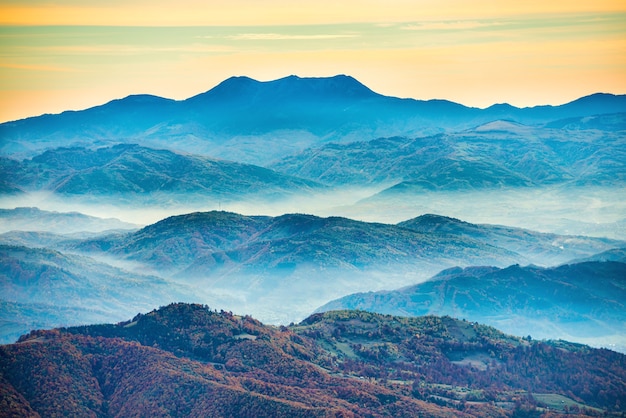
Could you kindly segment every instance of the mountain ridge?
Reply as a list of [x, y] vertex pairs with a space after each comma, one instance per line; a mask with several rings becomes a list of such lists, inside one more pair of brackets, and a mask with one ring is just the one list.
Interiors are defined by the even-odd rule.
[[378, 313], [413, 316], [430, 314], [447, 315], [485, 323], [516, 335], [532, 335], [536, 338], [561, 338], [581, 342], [590, 341], [592, 337], [596, 340], [595, 345], [617, 344], [621, 350], [626, 349], [626, 319], [625, 313], [626, 264], [612, 261], [584, 261], [580, 263], [549, 267], [511, 265], [505, 268], [483, 267], [452, 268], [443, 271], [424, 282], [394, 290], [353, 294], [331, 302], [321, 307], [317, 311], [344, 309], [359, 309]]
[[104, 218], [89, 216], [76, 211], [70, 212], [45, 211], [34, 207], [17, 207], [14, 209], [0, 209], [0, 233], [18, 230], [24, 231], [57, 233], [61, 234], [94, 232], [101, 232], [107, 230], [137, 229], [140, 225], [124, 222], [116, 218]]
[[[119, 231], [82, 236], [58, 235], [28, 232], [14, 232], [0, 235], [0, 243], [33, 247], [47, 247], [63, 254], [81, 254], [142, 275], [151, 274], [195, 290], [201, 301], [246, 310], [271, 323], [287, 323], [300, 319], [328, 301], [355, 292], [398, 288], [425, 280], [444, 269], [456, 266], [493, 265], [503, 268], [515, 263], [549, 265], [592, 256], [597, 253], [626, 246], [624, 241], [540, 233], [517, 228], [472, 224], [432, 215], [403, 222], [398, 225], [359, 221], [340, 217], [322, 217], [297, 213], [278, 216], [251, 216], [221, 211], [211, 211], [172, 216], [134, 231]], [[12, 257], [19, 263], [24, 257]]]
[[[533, 127], [510, 121], [493, 121], [460, 132], [417, 137], [396, 136], [344, 143], [330, 143], [308, 148], [275, 161], [267, 166], [280, 172], [336, 186], [390, 184], [400, 187], [431, 190], [470, 190], [581, 184], [622, 186], [626, 181], [623, 159], [625, 138], [619, 132], [571, 131]], [[380, 193], [393, 194], [393, 190]]]
[[67, 242], [58, 248], [62, 251], [81, 252], [93, 256], [107, 256], [127, 262], [140, 263], [143, 271], [151, 271], [185, 283], [192, 283], [207, 291], [206, 297], [215, 300], [211, 292], [235, 298], [230, 303], [250, 309], [263, 320], [280, 323], [293, 321], [294, 315], [300, 318], [329, 300], [357, 291], [379, 290], [409, 285], [424, 280], [443, 269], [454, 266], [493, 265], [504, 267], [517, 263], [523, 264], [561, 262], [624, 246], [623, 241], [576, 238], [570, 242], [569, 237], [545, 235], [517, 229], [494, 229], [478, 226], [472, 227], [488, 234], [473, 236], [462, 230], [446, 232], [417, 231], [403, 226], [356, 221], [347, 218], [292, 214], [275, 217], [248, 216], [214, 211], [172, 217], [132, 233]]
[[79, 147], [54, 148], [32, 158], [0, 165], [0, 173], [6, 176], [7, 183], [26, 192], [46, 191], [65, 196], [86, 196], [119, 197], [132, 196], [158, 199], [158, 193], [174, 196], [186, 193], [196, 193], [195, 199], [204, 196], [232, 199], [253, 195], [286, 195], [297, 192], [308, 193], [325, 187], [314, 182], [275, 172], [263, 167], [167, 150], [149, 148], [134, 144], [118, 144], [113, 146], [94, 149]]
[[[34, 118], [56, 116], [66, 113], [73, 114], [95, 109], [102, 109], [111, 105], [146, 104], [157, 102], [170, 103], [181, 103], [189, 101], [199, 101], [207, 95], [214, 94], [222, 99], [224, 95], [231, 95], [234, 91], [247, 92], [244, 86], [271, 86], [295, 80], [303, 81], [310, 80], [315, 81], [350, 80], [352, 83], [351, 87], [356, 90], [361, 90], [364, 95], [372, 97], [383, 97], [392, 98], [404, 101], [414, 101], [424, 103], [454, 104], [467, 109], [486, 110], [539, 110], [564, 107], [588, 107], [589, 105], [600, 106], [601, 110], [588, 116], [606, 113], [616, 113], [608, 111], [614, 106], [624, 107], [624, 100], [626, 100], [626, 94], [616, 94], [604, 92], [591, 93], [561, 104], [539, 104], [531, 106], [517, 107], [506, 102], [498, 103], [483, 107], [471, 107], [449, 99], [435, 98], [428, 99], [404, 98], [383, 95], [375, 92], [351, 76], [343, 74], [327, 77], [301, 77], [294, 75], [268, 81], [260, 81], [247, 76], [231, 76], [207, 91], [193, 95], [187, 98], [178, 100], [146, 93], [134, 94], [111, 100], [96, 106], [77, 110], [69, 110], [58, 113], [46, 113], [0, 123], [2, 125], [18, 122]], [[588, 112], [586, 109], [581, 112]]]
[[[131, 142], [230, 159], [242, 143], [262, 144], [271, 138], [278, 138], [296, 150], [316, 144], [401, 135], [419, 136], [458, 131], [499, 119], [511, 119], [520, 123], [543, 124], [560, 119], [588, 116], [604, 113], [626, 112], [626, 95], [594, 95], [561, 105], [523, 108], [497, 106], [483, 109], [469, 107], [446, 100], [437, 99], [429, 100], [403, 99], [378, 94], [350, 76], [340, 75], [332, 77], [303, 78], [291, 76], [276, 80], [262, 82], [246, 77], [231, 77], [206, 92], [178, 101], [147, 95], [133, 95], [84, 110], [32, 117], [0, 124], [0, 152], [5, 155], [32, 156], [35, 152], [59, 146], [99, 146]], [[258, 156], [246, 155], [246, 162], [268, 162], [277, 157], [262, 147], [257, 150]]]
[[249, 97], [252, 103], [256, 102], [259, 96], [264, 97], [269, 94], [276, 96], [278, 101], [304, 94], [310, 99], [321, 94], [320, 98], [329, 97], [336, 99], [385, 97], [374, 92], [352, 77], [345, 75], [338, 75], [331, 77], [312, 77], [302, 78], [295, 75], [291, 75], [286, 77], [266, 82], [259, 81], [246, 76], [236, 76], [228, 78], [210, 90], [180, 101], [191, 103], [197, 102], [201, 103], [209, 99], [217, 98], [221, 100], [239, 99], [243, 98], [238, 96]]

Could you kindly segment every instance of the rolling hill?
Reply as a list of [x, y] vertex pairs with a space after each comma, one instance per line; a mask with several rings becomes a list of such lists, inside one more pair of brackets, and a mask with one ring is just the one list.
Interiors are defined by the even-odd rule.
[[[613, 251], [622, 245], [623, 241], [603, 238], [594, 238], [583, 236], [562, 235], [550, 233], [543, 233], [530, 230], [499, 225], [477, 224], [462, 221], [458, 219], [432, 214], [426, 214], [397, 224], [399, 226], [427, 234], [435, 233], [440, 234], [446, 234], [473, 239], [512, 251], [521, 255], [536, 265], [551, 266], [562, 264], [591, 253], [594, 255], [604, 251]], [[610, 246], [611, 250], [605, 250]]]
[[[302, 318], [314, 309], [332, 299], [354, 292], [395, 288], [420, 282], [446, 268], [457, 266], [490, 265], [504, 267], [517, 263], [523, 264], [560, 262], [623, 246], [623, 241], [543, 234], [512, 228], [483, 226], [459, 227], [456, 231], [416, 230], [417, 226], [370, 223], [337, 217], [324, 218], [310, 215], [292, 214], [275, 217], [263, 216], [245, 216], [228, 212], [212, 211], [170, 217], [137, 231], [62, 243], [56, 248], [62, 251], [79, 252], [92, 256], [103, 256], [140, 265], [141, 271], [165, 276], [199, 289], [197, 294], [215, 301], [215, 295], [221, 295], [223, 305], [251, 313], [271, 323], [288, 323]], [[444, 223], [447, 218], [438, 218]]]
[[503, 269], [495, 267], [483, 267], [455, 268], [444, 271], [425, 282], [393, 291], [372, 292], [350, 295], [324, 305], [319, 311], [342, 309], [356, 309], [389, 314], [414, 316], [430, 314], [447, 315], [488, 324], [517, 335], [531, 335], [536, 338], [560, 338], [602, 346], [616, 346], [623, 351], [626, 346], [626, 264], [617, 262], [586, 262], [547, 268], [514, 265]]
[[60, 234], [65, 234], [91, 232], [96, 233], [109, 230], [127, 230], [138, 229], [138, 225], [120, 221], [114, 218], [101, 218], [90, 216], [77, 212], [68, 212], [44, 211], [34, 207], [19, 207], [14, 209], [0, 209], [0, 232], [17, 231], [46, 232]]
[[[323, 218], [311, 215], [293, 214], [278, 216], [247, 216], [229, 212], [213, 211], [174, 216], [137, 230], [74, 234], [58, 234], [30, 231], [14, 231], [0, 235], [0, 244], [7, 250], [2, 259], [5, 295], [16, 294], [16, 298], [5, 297], [6, 313], [22, 332], [32, 328], [32, 322], [52, 326], [62, 325], [73, 310], [96, 307], [108, 303], [117, 304], [116, 311], [127, 312], [140, 302], [149, 309], [177, 297], [249, 313], [271, 323], [287, 323], [300, 320], [315, 309], [331, 300], [353, 293], [397, 288], [421, 282], [444, 269], [456, 266], [492, 265], [503, 268], [517, 263], [552, 265], [624, 247], [623, 241], [575, 236], [563, 236], [501, 226], [471, 224], [455, 219], [434, 215], [425, 215], [396, 225], [364, 222], [338, 217]], [[19, 310], [15, 304], [28, 307], [26, 316], [16, 314]], [[86, 323], [102, 316], [80, 315]], [[124, 279], [137, 284], [127, 288]], [[36, 277], [46, 277], [41, 287]], [[16, 333], [6, 331], [7, 338], [13, 338]], [[31, 277], [33, 281], [21, 281], [22, 277]], [[70, 314], [56, 315], [55, 310]]]
[[562, 130], [534, 127], [506, 121], [494, 121], [469, 130], [426, 137], [394, 137], [340, 144], [327, 144], [308, 149], [275, 162], [269, 167], [280, 172], [336, 186], [388, 184], [394, 186], [384, 193], [426, 190], [465, 190], [510, 187], [533, 187], [559, 184], [607, 186], [625, 186], [626, 144], [623, 133], [592, 130]]
[[405, 285], [453, 265], [472, 265], [478, 263], [509, 263], [520, 258], [517, 254], [478, 241], [450, 236], [432, 236], [391, 225], [365, 223], [337, 217], [324, 218], [296, 214], [277, 217], [252, 217], [223, 212], [206, 212], [171, 217], [133, 233], [76, 241], [61, 248], [96, 256], [105, 256], [141, 264], [141, 270], [169, 277], [181, 283], [195, 286], [199, 296], [215, 301], [217, 294], [221, 305], [251, 313], [271, 323], [286, 323], [302, 319], [314, 309], [327, 301], [359, 289], [366, 290]]
[[554, 415], [569, 412], [582, 414], [623, 413], [621, 401], [626, 393], [626, 374], [623, 354], [562, 342], [545, 343], [505, 335], [492, 328], [445, 317], [402, 318], [351, 311], [342, 311], [315, 315], [292, 327], [270, 328], [250, 317], [214, 311], [200, 305], [173, 304], [115, 325], [101, 325], [32, 332], [15, 344], [0, 346], [0, 389], [6, 413], [23, 416], [73, 415], [78, 416], [232, 416], [249, 417], [282, 416], [358, 416], [501, 417], [539, 414], [550, 409]]
[[283, 263], [316, 265], [320, 268], [342, 267], [357, 271], [369, 266], [394, 266], [404, 264], [413, 264], [417, 261], [437, 263], [463, 260], [470, 263], [480, 260], [498, 263], [506, 263], [520, 257], [515, 253], [464, 237], [458, 238], [450, 235], [423, 234], [412, 230], [392, 225], [362, 222], [338, 217], [321, 218], [313, 215], [291, 214], [276, 217], [240, 215], [228, 212], [212, 211], [170, 217], [132, 233], [115, 235], [77, 242], [71, 248], [82, 251], [100, 251], [129, 260], [144, 262], [156, 269], [174, 274], [196, 267], [205, 269], [205, 274], [209, 275], [216, 265], [207, 261], [212, 257], [221, 257], [224, 263], [245, 268], [274, 268]]
[[135, 145], [116, 145], [108, 148], [89, 149], [85, 148], [59, 148], [47, 151], [31, 159], [0, 166], [2, 176], [10, 180], [14, 187], [27, 192], [44, 191], [67, 197], [85, 196], [96, 198], [101, 202], [106, 198], [119, 199], [133, 203], [159, 203], [163, 201], [191, 201], [210, 198], [230, 199], [254, 196], [267, 198], [282, 197], [291, 193], [309, 193], [322, 187], [316, 183], [277, 173], [261, 167], [142, 147]]
[[325, 218], [302, 214], [288, 214], [277, 217], [263, 216], [248, 216], [221, 211], [194, 213], [170, 217], [136, 231], [76, 241], [69, 247], [74, 250], [103, 252], [129, 260], [143, 262], [162, 272], [178, 273], [190, 269], [208, 274], [217, 266], [210, 259], [219, 256], [223, 262], [233, 266], [238, 264], [242, 268], [274, 268], [282, 263], [301, 264], [317, 264], [326, 268], [341, 267], [357, 270], [373, 266], [382, 267], [430, 261], [434, 264], [458, 263], [467, 265], [490, 264], [503, 267], [516, 263], [533, 263], [541, 265], [554, 265], [623, 246], [625, 241], [600, 238], [558, 235], [496, 225], [478, 225], [439, 215], [425, 215], [394, 225], [364, 222], [338, 217]]

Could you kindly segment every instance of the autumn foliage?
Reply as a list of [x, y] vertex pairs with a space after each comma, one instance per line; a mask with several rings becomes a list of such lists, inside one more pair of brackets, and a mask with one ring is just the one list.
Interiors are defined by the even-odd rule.
[[[403, 416], [460, 416], [501, 417], [525, 414], [558, 414], [574, 411], [587, 416], [624, 412], [626, 391], [626, 355], [563, 342], [545, 343], [508, 336], [488, 327], [444, 317], [401, 318], [354, 311], [341, 311], [315, 315], [292, 327], [268, 327], [250, 317], [214, 311], [202, 305], [174, 304], [116, 325], [99, 325], [33, 332], [16, 343], [0, 347], [0, 416], [74, 416], [89, 417], [228, 416], [247, 417], [280, 416], [298, 417]], [[535, 399], [534, 393], [554, 394], [573, 403], [556, 410]]]

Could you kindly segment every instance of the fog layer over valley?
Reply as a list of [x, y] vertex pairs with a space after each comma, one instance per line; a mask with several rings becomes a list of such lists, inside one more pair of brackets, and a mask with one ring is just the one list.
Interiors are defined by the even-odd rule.
[[[4, 315], [7, 326], [2, 332], [6, 341], [33, 326], [71, 324], [101, 320], [105, 312], [128, 313], [150, 304], [161, 305], [172, 301], [191, 300], [250, 314], [276, 325], [298, 321], [326, 302], [350, 293], [397, 288], [422, 282], [444, 269], [456, 266], [490, 265], [503, 268], [513, 264], [553, 265], [625, 247], [626, 241], [578, 236], [562, 236], [509, 227], [473, 224], [437, 215], [425, 215], [397, 224], [368, 223], [337, 217], [323, 218], [311, 215], [247, 216], [221, 211], [213, 211], [174, 216], [135, 231], [120, 230], [86, 237], [48, 233], [11, 231], [1, 235]], [[45, 217], [66, 215], [40, 212]], [[77, 320], [76, 310], [83, 312]], [[24, 312], [16, 317], [15, 310]]]
[[[502, 104], [479, 110], [443, 100], [422, 101], [381, 96], [350, 77], [302, 78], [293, 76], [267, 83], [236, 76], [207, 92], [180, 102], [151, 96], [132, 96], [82, 111], [43, 116], [0, 124], [0, 208], [2, 342], [8, 342], [33, 328], [116, 320], [172, 302], [191, 301], [250, 315], [274, 325], [300, 321], [327, 302], [357, 292], [381, 291], [432, 283], [444, 269], [484, 267], [494, 274], [513, 268], [545, 273], [563, 264], [595, 261], [589, 269], [603, 271], [605, 258], [620, 265], [626, 242], [626, 95], [594, 94], [563, 105], [522, 108]], [[548, 310], [524, 310], [525, 301], [507, 304], [500, 300], [467, 299], [466, 306], [432, 290], [457, 308], [448, 314], [488, 321], [487, 306], [503, 305], [496, 326], [516, 321], [542, 325], [546, 338], [563, 336], [596, 345], [606, 343], [585, 324], [585, 335], [562, 331], [563, 317], [608, 323], [616, 319], [615, 309], [581, 311], [579, 305], [562, 302], [558, 317]], [[529, 299], [559, 287], [546, 278]], [[494, 293], [513, 282], [494, 279]], [[600, 297], [591, 305], [622, 307]], [[582, 298], [589, 289], [581, 286], [570, 299]], [[572, 271], [558, 275], [563, 283], [573, 280]], [[471, 279], [484, 279], [486, 275], [471, 273]], [[607, 324], [607, 332], [622, 332]], [[425, 300], [419, 308], [433, 307]]]
[[[52, 212], [78, 212], [100, 218], [116, 218], [127, 225], [117, 225], [123, 229], [136, 225], [144, 226], [172, 215], [180, 215], [197, 211], [224, 210], [249, 215], [261, 214], [275, 216], [287, 213], [306, 213], [321, 216], [339, 216], [370, 222], [397, 223], [422, 214], [431, 213], [462, 219], [469, 222], [505, 225], [545, 232], [622, 239], [626, 238], [626, 189], [594, 186], [574, 187], [549, 186], [533, 188], [504, 188], [481, 190], [441, 191], [424, 191], [381, 198], [376, 194], [384, 190], [386, 186], [372, 187], [358, 187], [354, 186], [287, 196], [270, 200], [251, 198], [229, 201], [219, 198], [164, 194], [150, 194], [144, 203], [136, 196], [121, 199], [123, 203], [115, 203], [112, 198], [94, 200], [80, 196], [62, 197], [49, 192], [42, 192], [0, 197], [0, 205], [6, 208], [33, 207]], [[21, 229], [18, 225], [6, 222], [1, 230]], [[54, 228], [46, 222], [40, 227], [43, 232]], [[118, 228], [112, 225], [104, 225], [97, 230]]]

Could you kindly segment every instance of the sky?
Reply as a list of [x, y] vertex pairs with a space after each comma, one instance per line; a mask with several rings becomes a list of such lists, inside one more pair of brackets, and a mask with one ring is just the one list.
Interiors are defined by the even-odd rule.
[[482, 107], [505, 102], [521, 107], [545, 104], [561, 104], [595, 92], [626, 94], [626, 0], [565, 1], [453, 0], [204, 0], [8, 0], [0, 0], [0, 122], [48, 113], [87, 108], [132, 94], [150, 94], [181, 100], [208, 90], [230, 76], [245, 75], [264, 82], [291, 75], [318, 77], [349, 74], [380, 94], [419, 99], [447, 99], [469, 106]]

